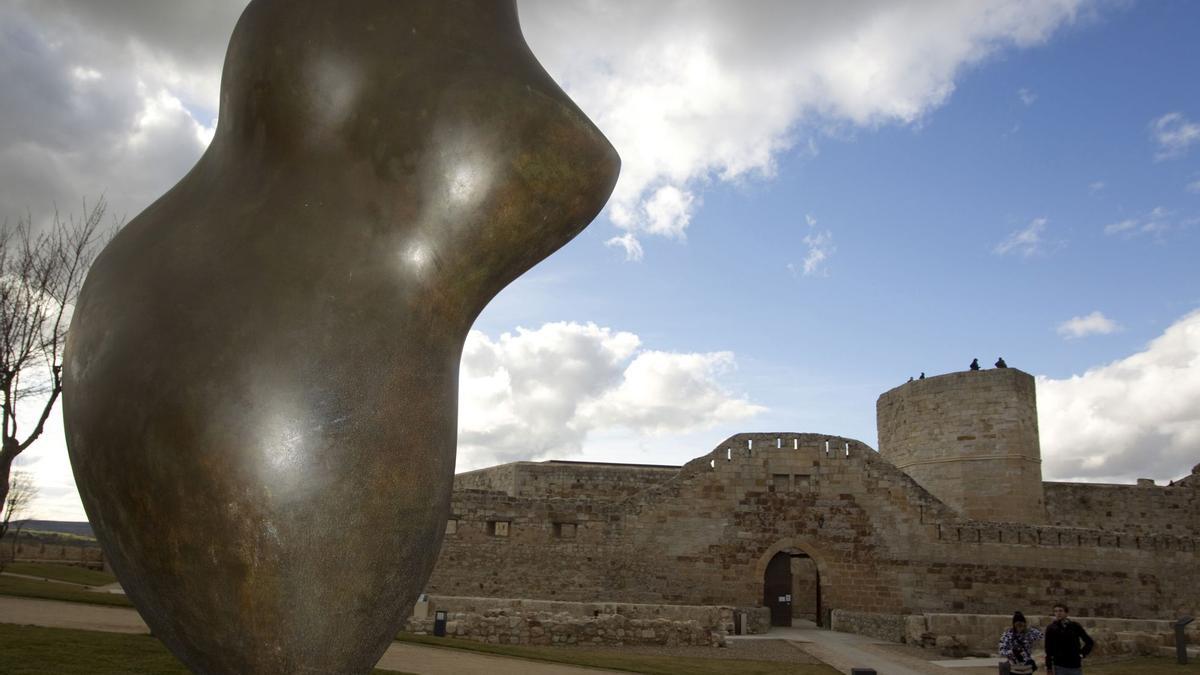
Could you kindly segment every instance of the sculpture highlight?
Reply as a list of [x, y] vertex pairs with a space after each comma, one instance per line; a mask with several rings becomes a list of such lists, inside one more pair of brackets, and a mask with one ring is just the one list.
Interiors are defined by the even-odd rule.
[[225, 61], [218, 131], [209, 149], [185, 178], [125, 227], [93, 265], [74, 314], [65, 363], [64, 415], [70, 453], [82, 501], [113, 568], [156, 636], [197, 673], [368, 673], [397, 632], [432, 569], [448, 514], [455, 459], [458, 369], [463, 342], [475, 317], [500, 289], [578, 234], [597, 215], [614, 187], [620, 160], [606, 139], [542, 69], [524, 42], [513, 0], [252, 0], [237, 24]]

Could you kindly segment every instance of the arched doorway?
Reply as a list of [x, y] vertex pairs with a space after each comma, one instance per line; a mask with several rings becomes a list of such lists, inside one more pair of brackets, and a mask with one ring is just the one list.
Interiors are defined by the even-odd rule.
[[793, 619], [811, 621], [821, 627], [824, 623], [824, 612], [821, 589], [822, 585], [817, 558], [811, 556], [796, 541], [784, 541], [769, 549], [758, 564], [763, 576], [763, 605], [771, 610], [771, 626], [793, 626]]
[[771, 626], [792, 626], [792, 581], [791, 554], [781, 550], [773, 556], [767, 566], [764, 576], [764, 595], [763, 604], [770, 609]]

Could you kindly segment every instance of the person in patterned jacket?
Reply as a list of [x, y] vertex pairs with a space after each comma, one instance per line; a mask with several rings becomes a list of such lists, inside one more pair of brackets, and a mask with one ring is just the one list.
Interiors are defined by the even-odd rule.
[[1028, 675], [1034, 673], [1037, 668], [1032, 652], [1034, 643], [1043, 638], [1043, 633], [1039, 629], [1028, 627], [1025, 617], [1022, 612], [1016, 611], [1012, 618], [1012, 627], [1002, 635], [999, 645], [999, 654], [1009, 662], [1009, 672], [1013, 675]]

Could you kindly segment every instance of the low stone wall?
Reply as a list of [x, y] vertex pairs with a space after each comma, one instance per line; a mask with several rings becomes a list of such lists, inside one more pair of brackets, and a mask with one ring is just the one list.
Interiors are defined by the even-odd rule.
[[763, 607], [743, 607], [594, 602], [580, 602], [431, 595], [429, 599], [429, 616], [438, 609], [452, 613], [481, 615], [497, 611], [510, 616], [537, 614], [565, 615], [573, 618], [586, 619], [615, 615], [628, 619], [645, 621], [664, 620], [672, 622], [694, 622], [705, 630], [725, 634], [735, 634], [735, 612], [744, 615], [743, 632], [752, 634], [765, 633], [770, 629], [770, 609]]
[[[632, 619], [619, 614], [604, 614], [585, 618], [563, 613], [535, 612], [511, 614], [503, 610], [489, 610], [482, 614], [451, 612], [447, 616], [446, 636], [493, 644], [532, 645], [567, 645], [586, 644], [609, 645], [726, 646], [723, 633], [704, 629], [697, 621], [675, 621], [667, 619]], [[421, 619], [414, 617], [408, 621], [407, 630], [420, 634], [432, 634], [434, 626], [434, 618]]]
[[[905, 635], [902, 641], [920, 646], [937, 648], [948, 654], [985, 653], [996, 654], [1000, 637], [1011, 625], [1011, 615], [936, 614], [904, 616]], [[1096, 642], [1095, 654], [1099, 655], [1156, 654], [1161, 646], [1174, 646], [1174, 620], [1152, 620], [1109, 618], [1071, 617], [1082, 625]], [[1030, 625], [1044, 629], [1051, 621], [1052, 616], [1026, 615]], [[1200, 627], [1194, 621], [1187, 629], [1188, 644], [1196, 644], [1200, 639]]]
[[831, 612], [831, 630], [858, 634], [894, 642], [906, 642], [906, 616], [902, 615], [865, 613], [836, 609]]
[[32, 562], [79, 563], [98, 566], [102, 565], [104, 561], [102, 549], [98, 546], [84, 546], [47, 544], [35, 541], [21, 541], [12, 551], [7, 542], [1, 555], [8, 561]]

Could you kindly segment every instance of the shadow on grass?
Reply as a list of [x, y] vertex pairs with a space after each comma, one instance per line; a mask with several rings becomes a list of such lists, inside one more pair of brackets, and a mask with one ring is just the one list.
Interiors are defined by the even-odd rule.
[[[187, 669], [155, 638], [148, 636], [0, 624], [0, 672], [9, 675], [125, 675], [190, 675]], [[406, 675], [397, 671], [376, 670], [375, 675]]]
[[113, 575], [104, 572], [71, 565], [58, 564], [17, 562], [8, 564], [4, 567], [3, 572], [32, 576], [90, 586], [101, 586], [113, 583], [117, 581]]

